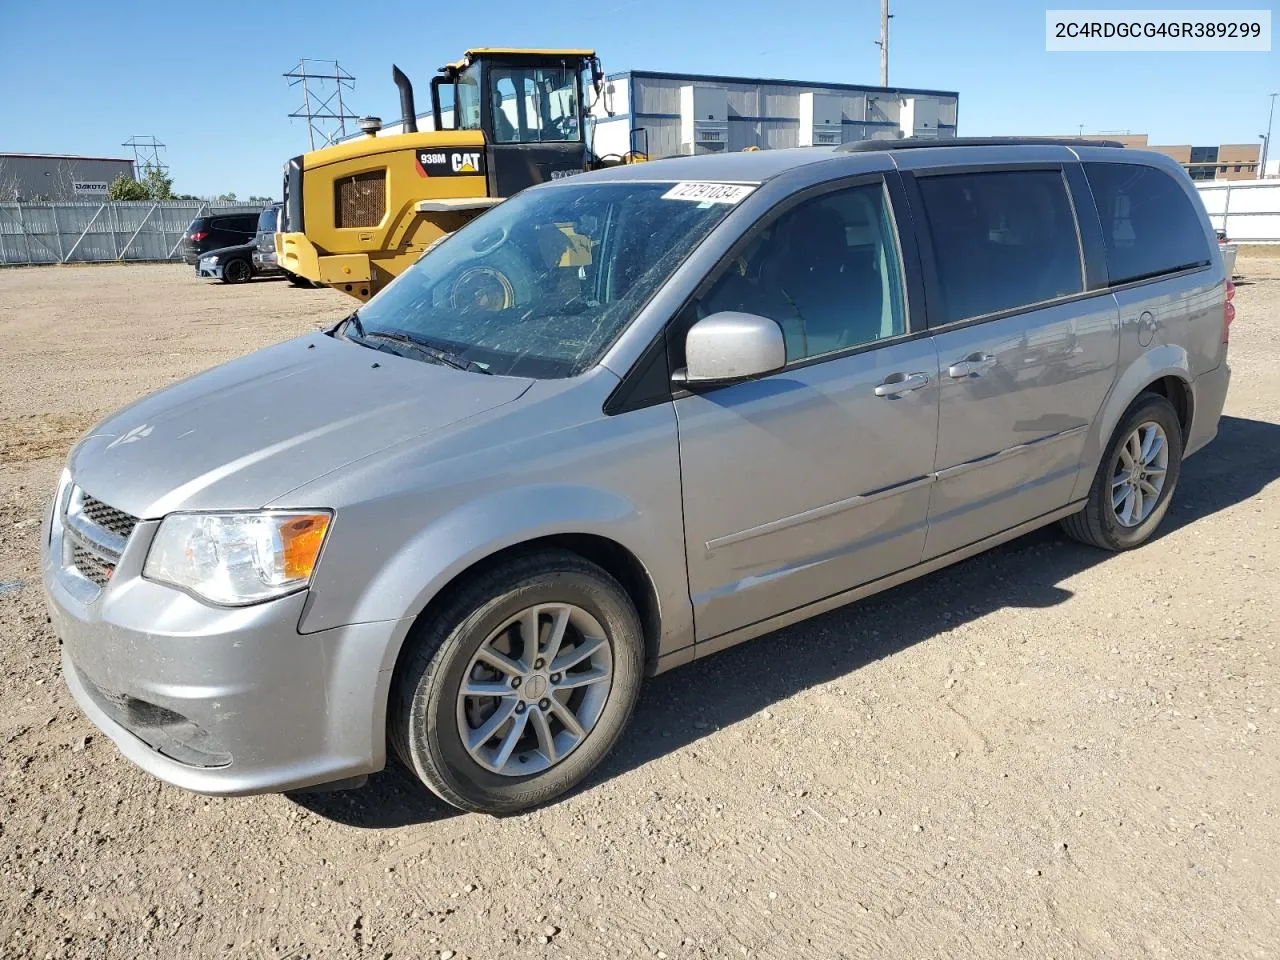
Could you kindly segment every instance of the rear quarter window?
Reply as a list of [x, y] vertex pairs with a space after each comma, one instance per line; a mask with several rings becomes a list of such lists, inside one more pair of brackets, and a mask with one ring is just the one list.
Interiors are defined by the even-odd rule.
[[1210, 263], [1210, 253], [1201, 220], [1193, 202], [1174, 178], [1160, 169], [1139, 164], [1091, 162], [1082, 164], [1101, 220], [1110, 283], [1114, 285], [1150, 278]]

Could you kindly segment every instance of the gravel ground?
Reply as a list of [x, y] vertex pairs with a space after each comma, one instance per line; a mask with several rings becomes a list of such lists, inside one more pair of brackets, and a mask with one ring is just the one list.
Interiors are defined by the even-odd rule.
[[1231, 350], [1234, 379], [1218, 441], [1189, 462], [1161, 537], [1135, 553], [1107, 556], [1045, 530], [910, 585], [728, 651], [650, 682], [622, 748], [586, 786], [552, 807], [506, 819], [454, 814], [392, 768], [358, 792], [216, 800], [166, 787], [133, 767], [80, 715], [60, 681], [56, 640], [47, 628], [36, 568], [39, 518], [70, 443], [92, 420], [136, 396], [232, 356], [338, 318], [354, 301], [265, 280], [235, 289], [197, 281], [187, 267], [160, 266], [0, 270], [0, 910], [0, 957], [673, 957], [1275, 957], [1280, 951], [1280, 711], [1277, 613], [1280, 606], [1280, 261], [1245, 260]]

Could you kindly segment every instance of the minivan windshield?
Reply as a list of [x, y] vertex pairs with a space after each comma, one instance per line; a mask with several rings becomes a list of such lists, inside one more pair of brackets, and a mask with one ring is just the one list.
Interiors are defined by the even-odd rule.
[[[571, 377], [590, 367], [680, 263], [733, 206], [676, 183], [628, 182], [573, 184], [529, 189], [487, 212], [441, 242], [358, 311], [359, 329], [364, 335], [391, 334], [446, 352], [455, 360], [493, 374], [540, 378]], [[739, 199], [752, 189], [742, 185], [720, 190], [718, 196]]]

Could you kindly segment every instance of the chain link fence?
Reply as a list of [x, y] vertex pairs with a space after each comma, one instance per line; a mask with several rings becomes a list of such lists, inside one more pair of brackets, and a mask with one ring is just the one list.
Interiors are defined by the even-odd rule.
[[161, 261], [181, 259], [181, 237], [194, 218], [214, 213], [258, 212], [263, 206], [240, 203], [185, 201], [85, 203], [0, 203], [0, 266], [121, 261]]

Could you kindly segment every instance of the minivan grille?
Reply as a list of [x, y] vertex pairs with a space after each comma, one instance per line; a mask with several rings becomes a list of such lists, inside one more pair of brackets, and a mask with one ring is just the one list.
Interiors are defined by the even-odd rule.
[[337, 228], [372, 227], [380, 223], [386, 211], [386, 177], [384, 169], [338, 179], [335, 184], [335, 200], [334, 223]]
[[136, 518], [101, 501], [85, 493], [83, 497], [81, 511], [84, 516], [97, 525], [104, 528], [123, 539], [127, 540], [132, 533], [138, 522]]
[[78, 572], [88, 580], [100, 587], [104, 587], [114, 571], [114, 566], [102, 558], [84, 548], [78, 543], [72, 543], [72, 562]]
[[63, 520], [63, 565], [101, 589], [107, 585], [119, 561], [126, 544], [140, 521], [135, 517], [91, 496], [80, 487], [73, 486]]

